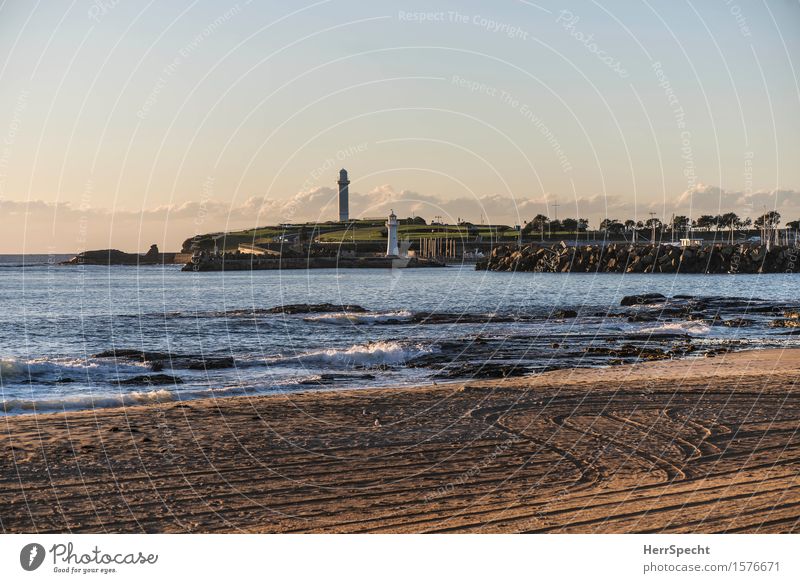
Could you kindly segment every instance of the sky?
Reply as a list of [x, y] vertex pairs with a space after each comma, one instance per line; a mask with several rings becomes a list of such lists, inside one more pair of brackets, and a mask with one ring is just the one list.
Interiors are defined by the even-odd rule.
[[302, 220], [323, 221], [336, 219], [336, 179], [340, 167], [350, 170], [351, 216], [374, 217], [389, 213], [488, 223], [520, 224], [538, 214], [587, 218], [595, 226], [605, 217], [647, 219], [650, 213], [695, 215], [728, 211], [754, 217], [766, 207], [778, 209], [786, 221], [800, 218], [800, 4], [797, 0], [534, 2], [516, 0], [443, 2], [261, 1], [6, 0], [0, 4], [0, 253], [58, 253], [103, 248], [145, 251], [153, 242], [167, 252], [195, 234]]

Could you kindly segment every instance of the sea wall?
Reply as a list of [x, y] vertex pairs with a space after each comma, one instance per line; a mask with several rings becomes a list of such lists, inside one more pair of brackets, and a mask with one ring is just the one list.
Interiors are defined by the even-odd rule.
[[226, 254], [218, 256], [208, 256], [194, 258], [183, 267], [182, 271], [226, 271], [261, 270], [318, 269], [326, 269], [377, 268], [386, 269], [413, 268], [444, 267], [444, 264], [433, 260], [412, 258], [375, 257], [369, 258], [317, 257], [295, 258], [274, 258], [241, 254]]
[[766, 245], [756, 244], [720, 244], [684, 248], [668, 244], [655, 245], [651, 244], [641, 245], [611, 243], [603, 245], [570, 246], [563, 242], [555, 245], [528, 244], [524, 245], [506, 245], [495, 247], [489, 256], [476, 263], [476, 270], [540, 272], [600, 272], [623, 273], [749, 273], [797, 273], [800, 269], [800, 246], [773, 246], [768, 251]]

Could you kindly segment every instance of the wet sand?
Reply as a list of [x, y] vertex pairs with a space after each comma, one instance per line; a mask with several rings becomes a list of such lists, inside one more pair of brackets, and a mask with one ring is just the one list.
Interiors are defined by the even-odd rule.
[[656, 532], [799, 532], [800, 528], [800, 404], [796, 384], [800, 376], [800, 350], [767, 350], [725, 354], [712, 358], [653, 362], [598, 370], [574, 369], [518, 378], [399, 389], [364, 390], [202, 400], [91, 411], [5, 417], [0, 420], [0, 529], [5, 532], [562, 532], [593, 533]]

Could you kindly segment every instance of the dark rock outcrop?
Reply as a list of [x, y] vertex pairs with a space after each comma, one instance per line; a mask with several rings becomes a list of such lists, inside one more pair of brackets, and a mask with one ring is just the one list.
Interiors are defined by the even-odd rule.
[[117, 381], [118, 384], [123, 385], [150, 385], [181, 384], [182, 380], [179, 378], [174, 376], [162, 374], [155, 374], [153, 375], [139, 375], [126, 379], [121, 379]]
[[340, 305], [328, 303], [320, 304], [289, 304], [275, 307], [265, 310], [264, 313], [273, 314], [297, 314], [320, 313], [333, 313], [340, 312], [363, 313], [368, 311], [364, 308], [357, 305]]
[[235, 365], [233, 357], [211, 357], [203, 355], [185, 355], [151, 351], [144, 351], [133, 349], [114, 349], [94, 354], [92, 358], [113, 358], [146, 364], [156, 373], [164, 368], [194, 370], [205, 370], [231, 368]]
[[653, 303], [657, 301], [667, 300], [665, 296], [659, 293], [645, 293], [647, 294], [632, 295], [623, 297], [620, 304], [622, 306], [630, 306]]
[[564, 309], [553, 312], [552, 317], [556, 319], [568, 319], [575, 318], [579, 315], [575, 310]]
[[114, 266], [141, 266], [183, 263], [186, 258], [176, 253], [161, 253], [154, 243], [145, 254], [128, 253], [115, 249], [93, 250], [81, 252], [71, 259], [60, 264], [62, 265], [91, 265]]

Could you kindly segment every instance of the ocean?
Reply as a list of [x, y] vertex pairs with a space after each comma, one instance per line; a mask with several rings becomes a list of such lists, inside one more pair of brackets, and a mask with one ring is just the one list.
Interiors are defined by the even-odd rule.
[[[184, 273], [179, 266], [141, 267], [58, 266], [67, 256], [0, 256], [0, 414], [20, 414], [201, 398], [395, 386], [515, 375], [571, 366], [609, 366], [644, 358], [698, 358], [729, 349], [799, 346], [795, 328], [774, 325], [800, 306], [800, 275], [655, 275], [510, 273], [476, 272], [471, 264], [440, 269], [264, 271], [216, 273]], [[364, 311], [313, 308], [303, 313], [271, 313], [272, 308], [289, 304], [325, 304], [360, 306]], [[623, 296], [657, 293], [672, 299], [642, 298], [631, 306], [620, 306]]]

